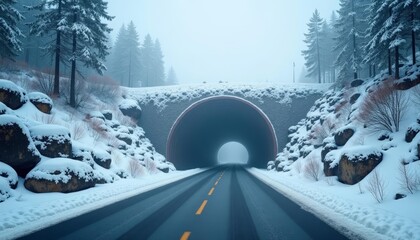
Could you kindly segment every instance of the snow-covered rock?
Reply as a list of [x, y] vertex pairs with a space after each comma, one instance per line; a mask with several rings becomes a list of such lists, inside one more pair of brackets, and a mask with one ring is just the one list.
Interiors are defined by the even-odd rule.
[[72, 149], [72, 143], [70, 135], [70, 131], [65, 127], [57, 125], [48, 124], [44, 124], [31, 127], [30, 130], [31, 136], [37, 148], [42, 155], [52, 158], [63, 157], [70, 157]]
[[11, 81], [0, 79], [0, 102], [3, 102], [5, 105], [14, 110], [18, 109], [24, 105], [26, 103], [27, 99], [25, 95], [26, 94], [22, 92], [21, 88]]
[[9, 115], [0, 115], [0, 161], [4, 162], [15, 169], [19, 176], [25, 177], [28, 172], [40, 161], [40, 155], [30, 135], [28, 128], [22, 122], [22, 120], [15, 116]]
[[36, 106], [37, 109], [44, 113], [49, 114], [50, 114], [53, 107], [53, 102], [50, 97], [49, 98], [46, 94], [39, 92], [32, 92], [28, 94], [29, 101]]
[[10, 188], [15, 189], [16, 189], [18, 182], [18, 176], [16, 172], [13, 168], [8, 165], [4, 163], [0, 162], [0, 178], [2, 178], [8, 181], [9, 185]]
[[137, 101], [133, 99], [124, 99], [120, 102], [119, 107], [120, 111], [125, 115], [134, 119], [138, 121], [140, 119], [142, 112], [142, 110]]
[[334, 139], [337, 146], [344, 146], [353, 135], [354, 135], [355, 131], [354, 129], [345, 127], [345, 128], [337, 130], [335, 134], [334, 135]]
[[27, 174], [24, 185], [26, 189], [36, 193], [57, 192], [68, 193], [83, 190], [95, 186], [95, 174], [93, 169], [88, 164], [70, 159], [62, 158], [55, 158], [53, 159], [44, 160], [39, 164], [30, 172]]
[[111, 155], [107, 152], [103, 150], [93, 150], [92, 153], [93, 160], [100, 166], [106, 169], [109, 169], [111, 164]]

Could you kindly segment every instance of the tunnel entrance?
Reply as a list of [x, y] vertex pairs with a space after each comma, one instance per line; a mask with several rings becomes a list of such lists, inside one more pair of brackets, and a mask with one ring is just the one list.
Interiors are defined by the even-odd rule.
[[268, 161], [275, 159], [277, 152], [277, 140], [275, 131], [270, 121], [263, 111], [252, 103], [244, 99], [233, 96], [216, 96], [204, 99], [197, 102], [188, 107], [178, 118], [172, 127], [168, 137], [167, 146], [167, 159], [173, 163], [177, 169], [182, 170], [196, 168], [210, 167], [218, 164], [218, 151], [225, 143], [232, 142], [239, 142], [247, 149], [249, 158], [248, 165], [259, 168], [265, 168]]

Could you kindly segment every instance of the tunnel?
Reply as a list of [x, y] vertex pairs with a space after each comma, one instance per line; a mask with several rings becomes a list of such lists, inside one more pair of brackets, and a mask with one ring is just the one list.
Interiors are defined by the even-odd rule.
[[275, 159], [277, 152], [277, 140], [275, 131], [270, 121], [263, 111], [252, 103], [242, 98], [231, 96], [216, 96], [203, 99], [189, 106], [177, 119], [173, 125], [168, 136], [167, 145], [167, 159], [173, 163], [177, 169], [182, 170], [196, 168], [200, 168], [211, 167], [217, 165], [217, 157], [218, 151], [225, 143], [232, 142], [237, 142], [242, 144], [247, 149], [249, 156], [248, 165], [257, 168], [265, 168], [268, 161]]

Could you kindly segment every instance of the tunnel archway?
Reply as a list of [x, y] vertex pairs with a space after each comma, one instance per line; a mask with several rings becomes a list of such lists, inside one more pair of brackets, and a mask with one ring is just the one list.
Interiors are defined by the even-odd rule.
[[221, 146], [228, 142], [238, 142], [245, 146], [249, 154], [249, 165], [258, 168], [265, 168], [268, 161], [275, 159], [277, 152], [277, 139], [275, 131], [270, 121], [263, 111], [252, 103], [242, 98], [231, 96], [216, 96], [203, 99], [189, 106], [177, 119], [173, 125], [168, 136], [166, 149], [167, 159], [173, 163], [177, 169], [181, 170], [195, 168], [210, 167], [217, 164], [217, 153]]

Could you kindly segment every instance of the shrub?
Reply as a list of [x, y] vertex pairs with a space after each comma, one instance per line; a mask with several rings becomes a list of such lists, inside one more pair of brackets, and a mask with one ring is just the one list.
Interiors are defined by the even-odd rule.
[[158, 171], [156, 163], [152, 159], [148, 158], [145, 159], [145, 163], [146, 169], [147, 169], [149, 173], [154, 174], [158, 173], [160, 171]]
[[372, 195], [377, 202], [380, 203], [384, 200], [385, 182], [383, 178], [381, 177], [377, 171], [378, 170], [375, 170], [372, 172], [367, 184], [367, 189]]
[[104, 102], [114, 102], [119, 94], [120, 94], [120, 91], [119, 86], [117, 82], [108, 77], [96, 75], [88, 78], [87, 91], [88, 93], [94, 95]]
[[401, 164], [399, 167], [399, 174], [400, 172], [399, 180], [398, 178], [401, 188], [405, 189], [408, 191], [412, 194], [417, 190], [418, 190], [419, 184], [419, 178], [415, 172], [411, 171], [410, 170], [404, 162], [401, 162]]
[[[83, 107], [85, 106], [90, 98], [90, 96], [87, 90], [86, 82], [83, 79], [77, 78], [75, 84], [75, 104], [76, 108]], [[61, 94], [65, 99], [68, 104], [70, 103], [70, 80], [68, 79], [63, 79], [60, 81], [61, 87], [60, 85], [61, 93], [60, 91]]]
[[308, 162], [306, 164], [304, 168], [304, 173], [307, 178], [312, 179], [315, 181], [319, 181], [320, 178], [322, 174], [322, 171], [321, 166], [319, 162], [315, 157], [312, 156], [308, 158]]
[[129, 162], [129, 169], [130, 175], [134, 178], [140, 177], [140, 176], [144, 175], [144, 168], [138, 160], [132, 159]]
[[400, 127], [400, 123], [403, 118], [407, 108], [408, 101], [401, 91], [397, 90], [394, 86], [392, 80], [386, 80], [379, 85], [376, 89], [367, 96], [364, 102], [361, 107], [359, 115], [360, 120], [366, 125], [372, 127], [376, 131], [381, 131], [386, 130], [392, 132], [398, 132]]
[[323, 142], [325, 138], [327, 138], [330, 134], [330, 133], [334, 131], [335, 127], [335, 126], [332, 119], [331, 118], [327, 118], [322, 124], [318, 124], [313, 127], [309, 137], [311, 140], [311, 144], [316, 145], [322, 145]]
[[86, 132], [85, 124], [81, 122], [76, 122], [71, 126], [71, 130], [72, 134], [71, 135], [74, 141], [75, 139], [76, 141], [82, 139], [86, 134], [85, 130]]
[[54, 81], [51, 68], [50, 70], [46, 70], [45, 73], [37, 71], [35, 72], [34, 73], [36, 79], [37, 80], [33, 82], [31, 88], [40, 92], [47, 94], [48, 96], [52, 96], [54, 87]]

